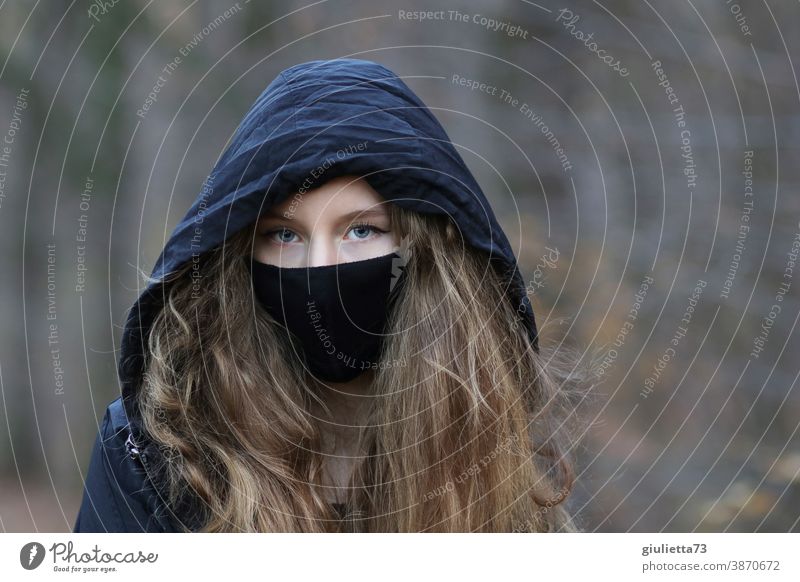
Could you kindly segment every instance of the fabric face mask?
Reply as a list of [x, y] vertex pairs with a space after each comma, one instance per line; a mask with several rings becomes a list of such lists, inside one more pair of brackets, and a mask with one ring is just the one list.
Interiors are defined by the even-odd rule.
[[[400, 291], [403, 271], [395, 269], [403, 265], [399, 254], [393, 253], [365, 260], [314, 267], [285, 268], [262, 263], [251, 257], [245, 257], [251, 273], [255, 295], [262, 306], [281, 324], [288, 330], [296, 352], [305, 356], [306, 366], [316, 378], [330, 382], [345, 382], [351, 380], [367, 369], [376, 366], [380, 353], [384, 331], [390, 308]], [[392, 274], [398, 270], [397, 278]]]

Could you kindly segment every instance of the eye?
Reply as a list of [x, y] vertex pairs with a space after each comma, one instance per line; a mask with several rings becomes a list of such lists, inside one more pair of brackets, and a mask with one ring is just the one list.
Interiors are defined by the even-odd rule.
[[[291, 238], [292, 236], [296, 236], [296, 234], [287, 228], [282, 227], [277, 229], [265, 232], [263, 235], [280, 244], [284, 244], [294, 242]], [[277, 234], [277, 239], [273, 237]]]
[[385, 233], [386, 231], [368, 223], [359, 223], [351, 226], [352, 227], [348, 230], [348, 234], [352, 233], [355, 234], [355, 239], [350, 240], [367, 240], [372, 232], [379, 233]]

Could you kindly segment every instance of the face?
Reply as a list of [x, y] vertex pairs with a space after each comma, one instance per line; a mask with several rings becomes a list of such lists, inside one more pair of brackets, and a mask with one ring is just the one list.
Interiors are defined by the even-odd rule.
[[399, 238], [391, 231], [389, 202], [385, 200], [365, 181], [354, 176], [341, 176], [328, 181], [318, 188], [290, 196], [280, 204], [269, 209], [258, 221], [253, 253], [257, 261], [282, 267], [314, 267], [363, 260], [391, 253], [399, 245]]

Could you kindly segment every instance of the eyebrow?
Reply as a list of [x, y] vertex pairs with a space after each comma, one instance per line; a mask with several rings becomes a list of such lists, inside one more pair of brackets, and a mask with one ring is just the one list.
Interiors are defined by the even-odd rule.
[[345, 220], [349, 221], [356, 217], [367, 219], [371, 217], [376, 218], [388, 216], [388, 212], [385, 208], [377, 207], [373, 207], [371, 208], [362, 210], [358, 210], [345, 214], [340, 217], [340, 220], [345, 221]]
[[[370, 208], [357, 210], [341, 215], [338, 219], [341, 221], [349, 221], [356, 217], [367, 219], [371, 217], [376, 218], [385, 217], [389, 215], [388, 211], [384, 208], [380, 207], [372, 207]], [[270, 209], [262, 214], [261, 218], [267, 217], [277, 219], [283, 219], [284, 217], [281, 213], [277, 213]]]

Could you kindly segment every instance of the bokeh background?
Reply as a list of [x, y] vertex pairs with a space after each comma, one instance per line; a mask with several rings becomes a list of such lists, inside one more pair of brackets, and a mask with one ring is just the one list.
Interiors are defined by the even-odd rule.
[[378, 61], [402, 76], [439, 117], [482, 186], [519, 255], [545, 342], [574, 347], [599, 375], [580, 442], [578, 484], [569, 504], [588, 531], [800, 531], [800, 420], [798, 316], [800, 225], [799, 114], [800, 8], [796, 2], [704, 0], [439, 2], [440, 18], [415, 21], [406, 13], [432, 9], [427, 1], [289, 1], [0, 1], [0, 141], [0, 530], [67, 532], [74, 522], [93, 440], [107, 403], [117, 397], [116, 354], [126, 313], [173, 227], [184, 214], [247, 108], [279, 71], [302, 61], [350, 56]]

